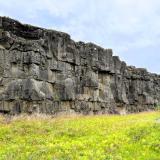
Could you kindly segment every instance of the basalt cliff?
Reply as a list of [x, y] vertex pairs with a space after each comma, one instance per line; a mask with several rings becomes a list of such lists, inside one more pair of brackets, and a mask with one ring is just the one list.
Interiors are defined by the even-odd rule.
[[102, 48], [92, 43], [74, 42], [69, 35], [65, 33], [22, 24], [15, 20], [5, 17], [0, 17], [0, 112], [13, 114], [18, 113], [45, 113], [49, 114], [66, 113], [96, 114], [115, 113], [123, 114], [143, 111], [152, 110], [160, 103], [160, 76], [155, 74], [150, 73], [145, 69], [128, 66], [116, 56], [113, 56], [112, 50]]

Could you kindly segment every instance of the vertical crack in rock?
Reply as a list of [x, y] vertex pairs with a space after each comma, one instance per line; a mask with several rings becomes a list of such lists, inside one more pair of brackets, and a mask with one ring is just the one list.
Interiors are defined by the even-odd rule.
[[124, 114], [149, 110], [153, 110], [160, 101], [160, 76], [148, 72], [144, 69], [127, 66], [125, 62], [120, 61], [119, 57], [115, 56], [114, 57], [111, 49], [104, 49], [92, 43], [74, 42], [67, 33], [59, 32], [53, 30], [49, 30], [22, 24], [20, 22], [4, 17], [0, 17], [0, 112], [5, 113], [31, 113], [35, 112], [51, 114], [56, 114], [61, 112], [70, 113], [95, 114], [115, 113]]

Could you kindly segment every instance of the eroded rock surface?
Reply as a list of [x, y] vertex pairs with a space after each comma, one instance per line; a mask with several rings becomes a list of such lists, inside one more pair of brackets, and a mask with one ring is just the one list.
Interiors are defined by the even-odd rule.
[[51, 30], [44, 29], [28, 25], [24, 25], [17, 21], [4, 17], [0, 17], [0, 112], [7, 113], [20, 113], [24, 112], [31, 113], [35, 112], [52, 114], [56, 114], [61, 112], [70, 113], [95, 114], [114, 113], [118, 113], [122, 114], [149, 110], [154, 108], [160, 101], [160, 76], [155, 74], [148, 73], [147, 70], [128, 66], [116, 56], [113, 56], [112, 49], [104, 49], [92, 43], [74, 42], [68, 34]]

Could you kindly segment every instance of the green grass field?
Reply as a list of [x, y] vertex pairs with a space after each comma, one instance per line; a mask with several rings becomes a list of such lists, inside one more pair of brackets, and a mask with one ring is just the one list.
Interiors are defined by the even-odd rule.
[[32, 116], [30, 117], [26, 116], [16, 117], [10, 120], [0, 115], [0, 160], [160, 160], [160, 112], [151, 112], [149, 113], [145, 113], [122, 116], [78, 116], [53, 118], [44, 116]]

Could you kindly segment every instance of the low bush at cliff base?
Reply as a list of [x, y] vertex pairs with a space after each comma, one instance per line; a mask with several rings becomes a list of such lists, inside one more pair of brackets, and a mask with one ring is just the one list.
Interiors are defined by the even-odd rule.
[[146, 113], [122, 116], [85, 116], [78, 116], [53, 118], [45, 116], [22, 116], [11, 119], [1, 116], [0, 119], [0, 160], [160, 160], [160, 112], [152, 112]]

